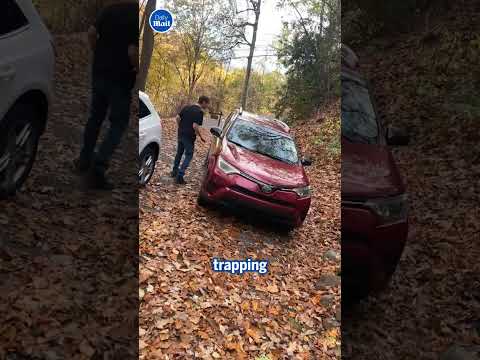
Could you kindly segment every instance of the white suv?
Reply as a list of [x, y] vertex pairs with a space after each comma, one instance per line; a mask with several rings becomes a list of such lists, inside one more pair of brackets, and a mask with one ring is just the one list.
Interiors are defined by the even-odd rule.
[[39, 138], [45, 129], [51, 96], [53, 92], [54, 54], [52, 38], [30, 0], [1, 0], [0, 23], [0, 197], [12, 195], [19, 189], [27, 178], [35, 160]]
[[143, 92], [139, 91], [139, 173], [139, 183], [143, 186], [147, 184], [152, 177], [155, 170], [155, 166], [159, 156], [162, 134], [161, 120], [147, 94]]

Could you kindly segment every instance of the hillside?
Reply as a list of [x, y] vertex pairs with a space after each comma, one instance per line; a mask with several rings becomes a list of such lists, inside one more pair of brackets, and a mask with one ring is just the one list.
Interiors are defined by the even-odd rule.
[[451, 355], [462, 344], [473, 354], [462, 359], [477, 359], [471, 347], [480, 346], [480, 329], [478, 323], [480, 311], [480, 285], [478, 276], [480, 272], [479, 213], [480, 194], [478, 184], [480, 169], [478, 146], [480, 134], [480, 103], [478, 99], [480, 72], [478, 61], [480, 54], [480, 8], [475, 1], [461, 1], [454, 4], [448, 13], [439, 14], [431, 20], [431, 32], [416, 31], [398, 35], [378, 36], [357, 46], [363, 71], [371, 81], [381, 116], [385, 122], [408, 129], [412, 140], [410, 146], [396, 150], [395, 154], [408, 188], [410, 203], [411, 234], [400, 265], [389, 290], [380, 296], [364, 303], [354, 319], [345, 322], [343, 337], [345, 345], [344, 354], [351, 359], [437, 359], [449, 349]]

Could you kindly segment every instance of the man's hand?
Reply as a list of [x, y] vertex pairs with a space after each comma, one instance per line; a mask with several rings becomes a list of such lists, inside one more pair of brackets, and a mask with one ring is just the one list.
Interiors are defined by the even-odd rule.
[[199, 134], [201, 135], [199, 135], [203, 143], [206, 143], [206, 139], [205, 139], [202, 131], [200, 127], [199, 128]]
[[204, 139], [201, 129], [201, 127], [196, 123], [193, 124], [194, 130], [197, 136], [199, 136], [202, 141], [203, 142], [205, 143], [206, 142], [205, 137]]

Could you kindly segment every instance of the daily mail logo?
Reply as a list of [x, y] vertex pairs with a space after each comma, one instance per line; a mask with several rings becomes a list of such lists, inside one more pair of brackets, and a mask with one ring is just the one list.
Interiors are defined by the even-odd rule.
[[153, 31], [159, 33], [166, 33], [172, 30], [174, 24], [174, 20], [173, 16], [171, 12], [165, 9], [157, 9], [150, 15], [149, 23]]

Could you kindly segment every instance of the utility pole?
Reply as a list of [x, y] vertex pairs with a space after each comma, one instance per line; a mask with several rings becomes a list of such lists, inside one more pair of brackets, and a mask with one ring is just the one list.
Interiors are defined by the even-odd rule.
[[246, 24], [252, 26], [253, 30], [252, 40], [249, 44], [250, 48], [247, 66], [246, 73], [242, 95], [241, 104], [242, 108], [245, 109], [247, 104], [249, 83], [250, 81], [252, 66], [256, 42], [257, 34], [259, 19], [261, 11], [261, 0], [249, 0], [252, 6], [255, 14], [255, 20], [253, 24]]

